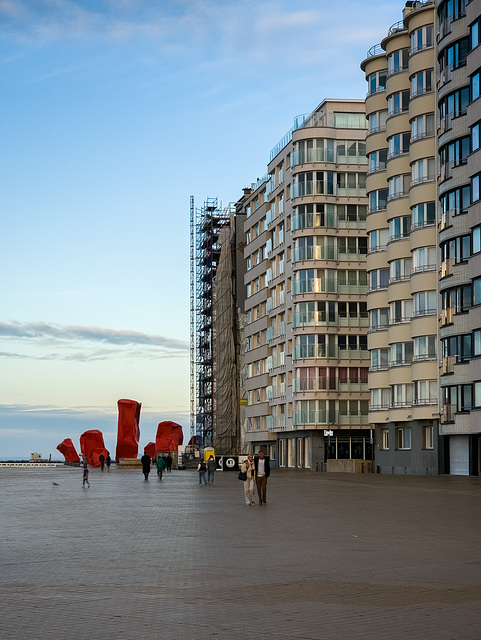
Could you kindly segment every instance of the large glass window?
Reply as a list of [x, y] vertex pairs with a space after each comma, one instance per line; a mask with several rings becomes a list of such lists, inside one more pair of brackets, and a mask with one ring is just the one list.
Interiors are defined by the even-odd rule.
[[411, 216], [401, 216], [393, 219], [389, 222], [390, 231], [389, 240], [391, 241], [401, 239], [409, 236], [411, 227]]
[[408, 153], [410, 144], [410, 132], [405, 133], [397, 134], [388, 139], [389, 149], [389, 158], [398, 156], [402, 154]]
[[437, 311], [437, 297], [435, 291], [424, 291], [424, 292], [413, 293], [414, 316], [419, 316], [435, 314]]
[[439, 64], [441, 70], [448, 68], [454, 69], [466, 65], [466, 59], [469, 48], [469, 38], [465, 37], [456, 42], [451, 44], [442, 51], [438, 58]]
[[416, 161], [412, 164], [412, 183], [415, 184], [435, 180], [435, 158], [425, 158], [420, 160]]
[[367, 77], [368, 87], [368, 95], [370, 95], [378, 92], [385, 91], [386, 85], [387, 70], [383, 70], [378, 72], [374, 73]]
[[388, 115], [393, 116], [408, 111], [409, 107], [410, 94], [409, 90], [405, 90], [390, 95], [388, 99]]
[[436, 264], [437, 250], [435, 246], [431, 246], [429, 247], [424, 247], [413, 250], [412, 256], [413, 264], [413, 273], [434, 270], [436, 269]]
[[433, 70], [429, 69], [416, 73], [411, 79], [411, 93], [412, 97], [420, 95], [433, 91]]
[[392, 283], [401, 281], [409, 279], [411, 275], [412, 263], [411, 258], [403, 258], [394, 260], [390, 264], [390, 282]]
[[368, 124], [368, 133], [374, 133], [385, 130], [386, 124], [387, 114], [387, 110], [381, 110], [383, 111], [376, 112], [369, 115]]
[[412, 32], [411, 37], [411, 52], [412, 54], [422, 50], [433, 46], [433, 25], [427, 25]]
[[409, 55], [409, 49], [403, 49], [394, 52], [388, 56], [388, 74], [391, 75], [398, 73], [403, 70], [407, 69], [408, 65]]
[[380, 210], [386, 209], [388, 194], [388, 189], [381, 189], [380, 190], [374, 191], [369, 193], [369, 210], [371, 213]]
[[375, 331], [387, 329], [389, 325], [389, 308], [380, 308], [369, 311], [370, 319], [370, 330]]
[[428, 202], [420, 204], [414, 206], [412, 210], [412, 224], [413, 228], [416, 228], [435, 224], [435, 202]]
[[425, 360], [432, 359], [436, 358], [436, 353], [437, 335], [427, 335], [425, 336], [421, 336], [414, 338], [413, 342], [414, 350], [414, 355], [413, 353], [414, 360]]
[[434, 112], [429, 114], [422, 115], [413, 119], [412, 123], [411, 140], [414, 141], [426, 137], [432, 137], [434, 134]]

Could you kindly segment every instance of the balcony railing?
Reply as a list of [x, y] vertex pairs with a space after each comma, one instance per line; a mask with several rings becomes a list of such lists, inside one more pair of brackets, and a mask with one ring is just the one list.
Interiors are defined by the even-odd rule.
[[313, 327], [319, 326], [330, 327], [368, 327], [369, 323], [368, 317], [352, 316], [343, 316], [335, 315], [334, 318], [328, 318], [326, 312], [314, 311], [310, 312], [297, 312], [292, 315], [292, 324], [293, 328]]
[[293, 360], [304, 359], [318, 359], [316, 358], [343, 360], [368, 360], [370, 357], [369, 351], [362, 349], [342, 349], [335, 345], [317, 344], [319, 345], [296, 345], [293, 350], [292, 355]]
[[316, 246], [295, 248], [292, 250], [291, 259], [292, 263], [301, 261], [320, 260], [345, 261], [354, 261], [358, 262], [366, 260], [366, 254], [355, 251], [343, 251], [338, 248], [321, 245]]
[[338, 197], [364, 197], [366, 194], [365, 187], [340, 187], [336, 184], [332, 184], [325, 181], [304, 181], [291, 184], [291, 199], [313, 195], [330, 195]]
[[311, 149], [303, 149], [294, 151], [291, 156], [292, 167], [309, 163], [330, 163], [354, 165], [367, 165], [367, 159], [366, 155], [361, 155], [357, 154], [351, 155], [332, 149], [316, 148]]
[[292, 295], [299, 295], [307, 293], [326, 293], [349, 294], [363, 294], [367, 293], [367, 285], [359, 285], [339, 284], [337, 280], [334, 279], [316, 278], [305, 280], [301, 280], [292, 282]]
[[368, 415], [360, 414], [354, 415], [342, 414], [338, 411], [326, 411], [322, 410], [312, 411], [307, 411], [297, 410], [293, 412], [293, 426], [308, 426], [343, 425], [368, 425]]

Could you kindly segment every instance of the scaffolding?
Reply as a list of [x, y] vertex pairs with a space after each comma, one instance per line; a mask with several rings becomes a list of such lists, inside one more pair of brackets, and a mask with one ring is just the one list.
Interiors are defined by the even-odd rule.
[[191, 438], [197, 435], [196, 442], [203, 447], [213, 446], [214, 394], [214, 356], [213, 352], [214, 330], [214, 283], [220, 256], [220, 231], [230, 223], [230, 209], [222, 211], [216, 198], [208, 198], [202, 207], [195, 209], [193, 196], [191, 199], [191, 230], [191, 305], [191, 380], [190, 384], [191, 400]]

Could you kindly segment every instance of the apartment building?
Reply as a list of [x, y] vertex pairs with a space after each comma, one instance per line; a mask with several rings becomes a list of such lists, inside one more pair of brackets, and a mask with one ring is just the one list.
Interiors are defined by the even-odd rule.
[[366, 300], [367, 284], [366, 259], [367, 254], [365, 181], [367, 162], [365, 145], [366, 127], [364, 100], [325, 100], [313, 113], [297, 118], [294, 126], [271, 152], [266, 177], [245, 191], [246, 271], [245, 282], [247, 288], [244, 360], [246, 405], [243, 439], [247, 450], [266, 449], [281, 467], [320, 469], [366, 470], [372, 464], [373, 450], [368, 420], [368, 379], [369, 357], [367, 346], [368, 317]]
[[372, 47], [361, 66], [367, 81], [366, 111], [368, 122], [366, 145], [368, 158], [367, 193], [369, 201], [367, 228], [369, 238], [367, 264], [369, 288], [367, 299], [369, 318], [368, 346], [370, 357], [369, 387], [370, 397], [369, 422], [375, 427], [376, 439], [375, 463], [378, 471], [384, 473], [434, 474], [438, 472], [439, 397], [438, 364], [438, 247], [436, 212], [437, 189], [436, 180], [436, 110], [435, 3], [430, 2], [407, 2], [403, 12], [403, 20], [391, 26], [382, 42]]
[[440, 326], [440, 382], [441, 388], [440, 471], [444, 473], [480, 475], [481, 422], [480, 418], [481, 400], [481, 215], [480, 188], [481, 157], [480, 144], [481, 107], [480, 90], [481, 62], [480, 32], [481, 6], [480, 1], [444, 0], [436, 2], [437, 28], [436, 52], [438, 69], [437, 94], [438, 124], [438, 161], [440, 272], [439, 288], [441, 303]]

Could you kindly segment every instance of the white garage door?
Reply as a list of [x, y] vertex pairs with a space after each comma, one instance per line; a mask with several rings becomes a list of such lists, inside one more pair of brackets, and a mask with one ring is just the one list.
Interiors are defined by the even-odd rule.
[[451, 436], [449, 441], [450, 443], [450, 475], [469, 475], [469, 438], [465, 435], [459, 436]]

